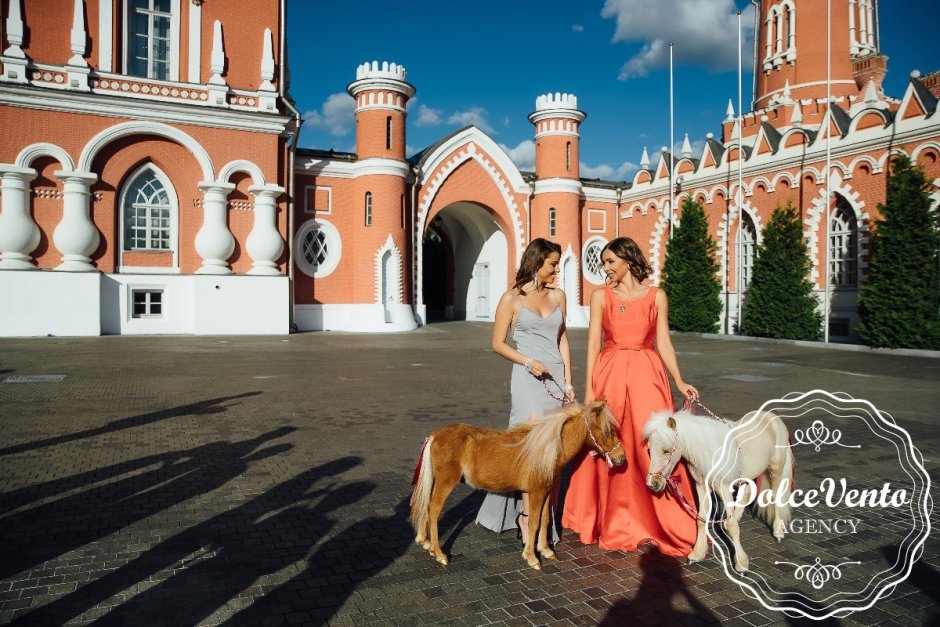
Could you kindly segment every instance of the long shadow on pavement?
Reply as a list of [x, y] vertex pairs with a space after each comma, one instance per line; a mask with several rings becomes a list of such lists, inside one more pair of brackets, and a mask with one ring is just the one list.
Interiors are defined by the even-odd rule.
[[[290, 607], [290, 614], [306, 621], [321, 625], [333, 616], [361, 583], [379, 573], [408, 550], [413, 540], [414, 533], [409, 521], [409, 503], [407, 497], [397, 505], [392, 515], [387, 517], [375, 516], [358, 521], [320, 545], [307, 562], [307, 567], [301, 574], [268, 593], [262, 598], [223, 624], [230, 626], [260, 626], [266, 618], [278, 613], [278, 608]], [[296, 590], [304, 590], [307, 596], [299, 596]]]
[[[622, 599], [611, 608], [600, 625], [610, 627], [625, 625], [673, 625], [686, 624], [692, 616], [704, 623], [718, 623], [720, 619], [706, 607], [692, 594], [683, 575], [683, 566], [680, 560], [662, 555], [654, 549], [648, 549], [639, 560], [643, 578], [633, 600]], [[672, 608], [672, 599], [677, 596], [684, 599], [692, 608], [692, 612], [683, 612]]]
[[15, 454], [88, 438], [148, 424], [175, 417], [193, 415], [209, 415], [225, 412], [229, 406], [222, 404], [236, 399], [245, 398], [261, 394], [260, 390], [226, 397], [216, 398], [140, 415], [116, 420], [95, 428], [27, 443], [19, 444], [0, 449], [0, 456]]
[[[94, 624], [121, 625], [196, 625], [232, 599], [250, 588], [259, 577], [276, 572], [302, 559], [335, 522], [327, 516], [328, 512], [359, 500], [375, 488], [372, 482], [352, 482], [336, 488], [333, 482], [320, 489], [311, 491], [316, 482], [337, 476], [362, 463], [359, 457], [343, 457], [305, 471], [241, 505], [187, 529], [150, 548], [123, 566], [32, 612], [18, 617], [14, 625], [62, 624], [130, 589], [146, 588], [97, 620]], [[155, 584], [154, 577], [171, 569], [173, 574]], [[318, 497], [319, 501], [312, 507], [301, 502]]]
[[[292, 446], [286, 443], [260, 448], [264, 443], [291, 434], [295, 428], [282, 427], [239, 442], [218, 442], [105, 468], [53, 483], [57, 489], [75, 490], [85, 484], [98, 484], [65, 497], [0, 518], [0, 540], [5, 543], [4, 558], [0, 563], [0, 579], [4, 579], [107, 536], [132, 524], [193, 497], [211, 492], [243, 473], [250, 463], [288, 451]], [[33, 495], [29, 487], [12, 496], [0, 495], [0, 510], [16, 509], [26, 503], [49, 497], [51, 487], [38, 485]], [[101, 483], [138, 469], [156, 465], [160, 466], [118, 480]]]

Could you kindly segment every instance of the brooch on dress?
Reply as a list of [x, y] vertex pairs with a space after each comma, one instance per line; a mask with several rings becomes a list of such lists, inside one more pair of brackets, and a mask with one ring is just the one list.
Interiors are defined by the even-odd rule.
[[619, 311], [622, 313], [626, 311], [626, 308], [624, 304], [621, 304], [619, 308]]

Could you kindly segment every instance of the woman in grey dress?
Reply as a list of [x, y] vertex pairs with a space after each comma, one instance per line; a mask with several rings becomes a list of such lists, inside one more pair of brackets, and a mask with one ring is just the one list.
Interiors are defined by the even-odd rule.
[[[570, 351], [564, 321], [566, 316], [564, 292], [556, 287], [561, 250], [559, 245], [538, 237], [531, 242], [524, 252], [513, 288], [502, 294], [496, 311], [492, 343], [495, 352], [512, 362], [510, 427], [553, 412], [563, 404], [574, 400], [574, 391], [570, 383]], [[524, 543], [527, 538], [528, 495], [524, 493], [487, 493], [476, 519], [478, 524], [497, 532], [519, 528]], [[557, 541], [557, 533], [552, 520], [552, 542]], [[511, 328], [514, 347], [506, 341]]]

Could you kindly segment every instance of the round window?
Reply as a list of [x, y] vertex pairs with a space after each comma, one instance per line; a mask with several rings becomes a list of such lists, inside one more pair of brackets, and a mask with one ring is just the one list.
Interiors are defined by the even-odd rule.
[[603, 248], [607, 243], [605, 239], [598, 237], [589, 240], [585, 244], [582, 255], [582, 266], [585, 278], [594, 285], [604, 285], [605, 279], [601, 257], [601, 252]]
[[338, 265], [341, 255], [341, 241], [337, 229], [328, 222], [318, 219], [308, 221], [301, 226], [296, 235], [295, 240], [296, 259], [298, 268], [307, 275], [316, 278], [322, 278], [332, 273]]

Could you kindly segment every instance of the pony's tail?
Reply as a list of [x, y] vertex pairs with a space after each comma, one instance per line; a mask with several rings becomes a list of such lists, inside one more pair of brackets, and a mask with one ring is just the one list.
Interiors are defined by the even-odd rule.
[[429, 437], [425, 442], [419, 459], [416, 485], [411, 500], [411, 519], [413, 527], [418, 535], [424, 533], [427, 528], [429, 516], [429, 503], [434, 481], [433, 470], [431, 459], [431, 448], [433, 437]]

